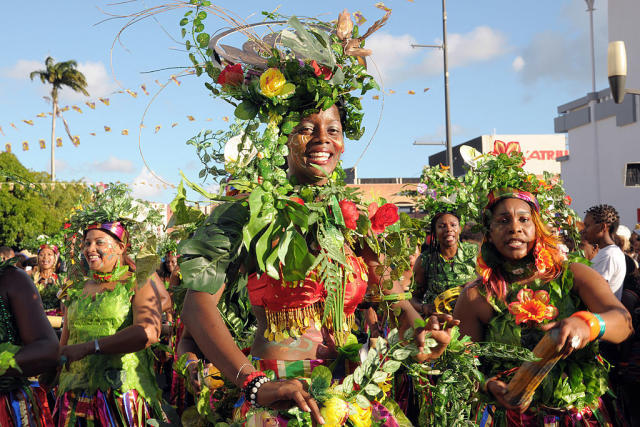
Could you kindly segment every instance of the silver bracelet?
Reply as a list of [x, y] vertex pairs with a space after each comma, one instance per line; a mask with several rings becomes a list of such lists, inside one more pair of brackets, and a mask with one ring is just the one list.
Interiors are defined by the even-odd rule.
[[94, 353], [96, 354], [100, 354], [101, 352], [100, 346], [99, 345], [97, 337], [95, 340], [94, 338]]
[[239, 379], [239, 377], [242, 371], [245, 366], [252, 366], [251, 363], [247, 363], [249, 362], [242, 364], [238, 371], [235, 382], [237, 383]]

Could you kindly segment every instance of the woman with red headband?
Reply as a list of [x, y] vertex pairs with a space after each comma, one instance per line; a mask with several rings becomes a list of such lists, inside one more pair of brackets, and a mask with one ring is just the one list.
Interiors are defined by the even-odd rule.
[[[151, 270], [144, 272], [136, 268], [129, 255], [132, 241], [127, 229], [141, 228], [139, 223], [128, 218], [132, 216], [146, 218], [153, 216], [146, 212], [141, 216], [140, 208], [128, 195], [126, 190], [117, 186], [96, 195], [95, 201], [72, 217], [72, 230], [81, 230], [82, 234], [76, 240], [81, 246], [81, 251], [72, 251], [85, 259], [89, 269], [88, 278], [77, 281], [65, 296], [66, 316], [60, 344], [60, 362], [61, 368], [55, 414], [59, 426], [92, 424], [103, 425], [145, 425], [147, 419], [167, 420], [161, 405], [161, 396], [153, 370], [153, 356], [149, 347], [159, 341], [161, 324], [162, 302], [167, 293], [159, 277]], [[74, 258], [71, 265], [80, 266], [82, 261]], [[75, 276], [73, 269], [69, 275]]]
[[598, 355], [598, 339], [619, 344], [631, 334], [631, 319], [628, 312], [615, 297], [602, 277], [589, 267], [579, 262], [568, 262], [558, 248], [558, 242], [542, 219], [538, 202], [533, 194], [515, 189], [504, 189], [491, 192], [484, 214], [485, 237], [478, 260], [479, 279], [466, 287], [457, 302], [453, 316], [461, 320], [460, 331], [475, 341], [489, 341], [530, 348], [537, 344], [545, 332], [554, 329], [556, 350], [564, 356], [547, 375], [533, 397], [533, 402], [528, 410], [511, 405], [505, 397], [507, 386], [502, 380], [516, 365], [501, 361], [486, 364], [482, 367], [489, 379], [483, 386], [489, 400], [498, 403], [481, 409], [476, 416], [480, 425], [490, 425], [491, 420], [511, 426], [540, 426], [577, 425], [587, 421], [593, 426], [607, 419], [600, 397], [607, 391], [607, 372]]

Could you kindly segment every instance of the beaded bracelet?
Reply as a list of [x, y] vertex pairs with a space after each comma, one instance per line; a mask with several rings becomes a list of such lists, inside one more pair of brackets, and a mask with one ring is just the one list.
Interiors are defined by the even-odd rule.
[[[578, 311], [571, 315], [571, 317], [575, 317], [579, 318], [585, 322], [590, 328], [590, 332], [589, 341], [593, 341], [599, 337], [599, 332], [603, 329], [599, 321], [598, 317], [595, 316], [594, 313], [586, 311]], [[604, 333], [604, 331], [601, 332]]]
[[249, 376], [252, 376], [252, 374], [257, 374], [249, 382], [245, 381], [246, 385], [243, 388], [243, 393], [249, 404], [254, 407], [259, 407], [257, 400], [257, 395], [258, 391], [263, 384], [270, 381], [268, 377], [264, 373], [257, 371], [250, 374]]
[[247, 387], [249, 383], [258, 377], [266, 377], [265, 373], [261, 371], [255, 371], [248, 374], [243, 383], [242, 386], [243, 389]]

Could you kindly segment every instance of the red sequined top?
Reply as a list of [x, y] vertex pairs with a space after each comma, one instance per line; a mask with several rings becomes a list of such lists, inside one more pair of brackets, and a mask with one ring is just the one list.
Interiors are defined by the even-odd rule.
[[[308, 274], [304, 281], [292, 282], [284, 282], [273, 278], [264, 273], [259, 278], [256, 272], [249, 276], [247, 285], [249, 298], [252, 305], [261, 306], [272, 312], [277, 312], [306, 307], [319, 302], [323, 302], [327, 294], [315, 271]], [[367, 289], [368, 278], [366, 265], [362, 259], [354, 256], [349, 256], [348, 262], [354, 272], [348, 273], [344, 301], [344, 312], [348, 317], [354, 313], [358, 305], [363, 299]]]

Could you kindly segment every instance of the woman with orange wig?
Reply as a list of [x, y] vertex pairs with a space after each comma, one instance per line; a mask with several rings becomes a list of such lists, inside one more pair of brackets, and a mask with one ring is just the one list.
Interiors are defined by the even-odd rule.
[[507, 386], [502, 380], [518, 366], [507, 362], [486, 363], [481, 367], [488, 379], [482, 386], [488, 401], [495, 403], [478, 409], [476, 421], [481, 425], [491, 425], [493, 421], [501, 425], [520, 426], [599, 425], [608, 418], [600, 397], [608, 390], [605, 364], [598, 354], [598, 339], [619, 344], [632, 333], [630, 315], [612, 293], [606, 282], [598, 273], [582, 263], [568, 261], [558, 248], [559, 243], [541, 217], [539, 203], [533, 194], [515, 189], [492, 190], [484, 212], [485, 238], [478, 259], [478, 279], [466, 287], [457, 302], [453, 316], [461, 320], [460, 331], [475, 341], [498, 342], [532, 349], [546, 332], [554, 329], [556, 351], [564, 357], [554, 366], [538, 388], [528, 409], [511, 405], [505, 397]]

